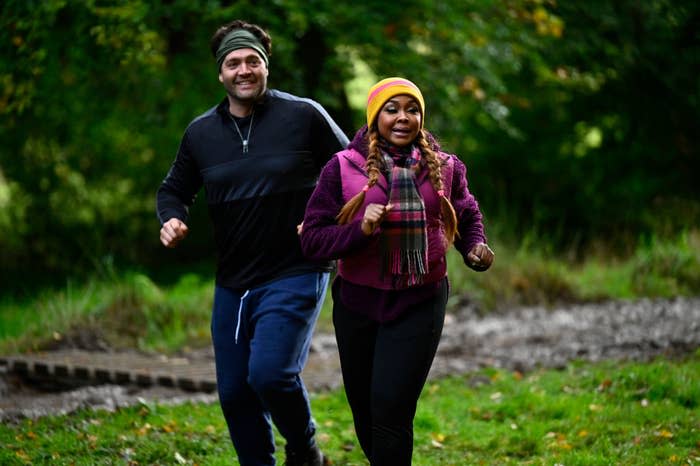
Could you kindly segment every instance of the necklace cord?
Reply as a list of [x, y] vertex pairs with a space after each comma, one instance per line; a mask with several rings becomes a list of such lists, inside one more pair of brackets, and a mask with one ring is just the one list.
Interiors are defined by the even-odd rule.
[[253, 124], [254, 110], [251, 114], [250, 122], [246, 138], [244, 139], [242, 134], [236, 121], [234, 117], [229, 112], [229, 115], [242, 142], [243, 148], [243, 153], [247, 153], [248, 149], [249, 141]]

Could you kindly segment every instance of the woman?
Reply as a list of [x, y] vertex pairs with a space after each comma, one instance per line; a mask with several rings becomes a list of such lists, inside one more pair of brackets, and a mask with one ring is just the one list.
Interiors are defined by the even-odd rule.
[[338, 271], [332, 287], [334, 323], [344, 383], [360, 445], [372, 466], [410, 465], [413, 447], [413, 423], [417, 402], [436, 352], [442, 329], [449, 288], [446, 272], [446, 250], [453, 242], [469, 267], [482, 272], [491, 266], [494, 254], [486, 243], [480, 210], [475, 199], [467, 189], [466, 168], [456, 156], [443, 153], [434, 138], [423, 128], [425, 109], [423, 96], [415, 84], [403, 78], [388, 78], [377, 83], [369, 91], [367, 103], [367, 125], [359, 130], [347, 149], [336, 154], [324, 167], [317, 186], [308, 203], [301, 233], [302, 251], [310, 258], [316, 260], [338, 259]]

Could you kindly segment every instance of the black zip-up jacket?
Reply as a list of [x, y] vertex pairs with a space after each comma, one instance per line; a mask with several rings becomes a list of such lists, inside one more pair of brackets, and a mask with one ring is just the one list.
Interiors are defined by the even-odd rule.
[[268, 90], [256, 106], [251, 117], [236, 120], [241, 134], [246, 137], [250, 128], [248, 152], [244, 154], [242, 140], [229, 112], [227, 99], [193, 120], [186, 129], [176, 157], [157, 193], [157, 214], [161, 224], [174, 217], [187, 222], [189, 208], [203, 185], [214, 232], [217, 252], [217, 285], [243, 290], [280, 278], [310, 271], [330, 270], [330, 264], [310, 262], [302, 254], [296, 228], [303, 218], [306, 205], [321, 169], [333, 154], [348, 145], [347, 137], [318, 103], [276, 90]]

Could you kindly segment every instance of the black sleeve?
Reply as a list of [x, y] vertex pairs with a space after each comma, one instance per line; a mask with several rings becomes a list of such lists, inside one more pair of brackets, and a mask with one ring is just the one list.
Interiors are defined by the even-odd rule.
[[188, 140], [188, 133], [186, 132], [181, 142], [177, 155], [167, 175], [161, 184], [156, 195], [156, 207], [157, 215], [161, 225], [173, 217], [185, 222], [188, 217], [188, 208], [193, 204], [196, 195], [203, 183], [199, 169], [190, 151]]

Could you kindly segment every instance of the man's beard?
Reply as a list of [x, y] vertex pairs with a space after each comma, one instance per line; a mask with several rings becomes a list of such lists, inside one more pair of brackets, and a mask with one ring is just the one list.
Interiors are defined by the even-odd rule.
[[256, 88], [242, 92], [238, 91], [235, 86], [227, 88], [227, 94], [233, 99], [242, 102], [254, 102], [258, 100], [265, 92], [266, 88], [265, 84], [256, 83]]

